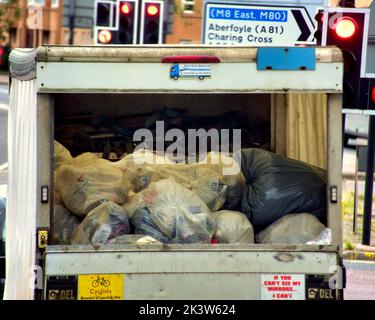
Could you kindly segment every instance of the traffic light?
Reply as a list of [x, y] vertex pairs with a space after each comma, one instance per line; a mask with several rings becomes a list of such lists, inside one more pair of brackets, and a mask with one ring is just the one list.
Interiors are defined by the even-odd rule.
[[[343, 108], [359, 108], [360, 100], [360, 89], [361, 77], [364, 77], [364, 72], [360, 72], [364, 69], [367, 46], [367, 40], [368, 18], [365, 11], [353, 8], [329, 8], [327, 21], [325, 21], [327, 33], [322, 37], [322, 45], [334, 45], [338, 47], [342, 50], [344, 61], [343, 98]], [[326, 28], [323, 23], [323, 30]], [[337, 11], [331, 10], [336, 9]]]
[[0, 46], [0, 70], [8, 70], [9, 66], [9, 62], [8, 59], [10, 52], [10, 47], [8, 46]]
[[132, 44], [136, 42], [136, 18], [137, 20], [136, 13], [136, 6], [134, 1], [119, 1], [119, 6], [118, 10], [119, 18], [118, 43], [121, 44]]
[[367, 95], [368, 100], [367, 109], [372, 111], [373, 113], [375, 110], [375, 78], [368, 78], [367, 81], [367, 85], [366, 89]]
[[163, 1], [144, 1], [142, 7], [141, 25], [140, 44], [155, 44], [162, 43], [163, 19]]
[[111, 4], [107, 2], [97, 2], [96, 5], [96, 26], [103, 27], [110, 27], [110, 20], [111, 8]]
[[114, 32], [111, 30], [104, 29], [100, 29], [98, 30], [97, 31], [97, 42], [100, 44], [112, 44], [114, 39]]

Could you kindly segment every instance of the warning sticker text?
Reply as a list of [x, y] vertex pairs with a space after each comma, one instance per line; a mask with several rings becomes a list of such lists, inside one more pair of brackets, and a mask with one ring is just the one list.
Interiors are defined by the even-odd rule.
[[305, 300], [305, 275], [287, 274], [261, 274], [261, 300]]

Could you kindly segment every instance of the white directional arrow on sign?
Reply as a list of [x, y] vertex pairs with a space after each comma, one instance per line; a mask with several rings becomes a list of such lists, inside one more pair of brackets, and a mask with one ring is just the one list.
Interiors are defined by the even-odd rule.
[[314, 25], [305, 7], [274, 6], [258, 5], [211, 3], [206, 3], [203, 25], [203, 44], [230, 45], [274, 46], [291, 46], [303, 43], [314, 43]]

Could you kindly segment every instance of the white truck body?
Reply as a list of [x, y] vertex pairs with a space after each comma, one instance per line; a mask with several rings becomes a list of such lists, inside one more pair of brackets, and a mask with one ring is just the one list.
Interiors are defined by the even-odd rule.
[[[34, 51], [35, 74], [28, 80], [13, 67], [13, 79], [21, 78], [25, 81], [35, 81], [36, 113], [35, 121], [37, 138], [36, 145], [34, 199], [35, 207], [28, 210], [33, 215], [31, 228], [25, 229], [15, 224], [12, 218], [7, 219], [8, 241], [12, 241], [7, 250], [8, 273], [5, 297], [30, 297], [30, 293], [16, 292], [9, 289], [31, 276], [16, 276], [10, 267], [9, 262], [21, 264], [34, 258], [40, 278], [37, 287], [39, 297], [46, 299], [90, 299], [94, 297], [88, 288], [104, 277], [106, 283], [111, 283], [109, 295], [105, 290], [96, 294], [96, 298], [145, 299], [291, 299], [342, 298], [340, 274], [342, 237], [341, 229], [341, 105], [343, 65], [341, 52], [336, 48], [316, 48], [316, 67], [311, 70], [257, 70], [257, 48], [245, 47], [162, 46], [154, 47], [81, 47], [45, 46]], [[68, 113], [83, 105], [113, 112], [132, 113], [136, 109], [150, 110], [155, 107], [155, 101], [185, 104], [198, 114], [207, 114], [228, 108], [227, 103], [243, 101], [246, 96], [259, 102], [257, 109], [269, 108], [269, 100], [275, 93], [326, 93], [328, 98], [327, 119], [327, 210], [328, 226], [332, 231], [333, 245], [263, 245], [259, 244], [239, 245], [232, 244], [150, 245], [105, 245], [101, 246], [71, 245], [55, 245], [50, 242], [52, 212], [54, 115], [57, 110]], [[165, 56], [216, 56], [221, 62], [210, 64], [211, 77], [203, 80], [175, 80], [170, 78], [171, 63], [160, 63]], [[272, 293], [268, 287], [269, 278], [285, 275], [294, 286], [295, 294], [286, 295], [280, 288]], [[36, 238], [35, 252], [19, 254], [21, 244], [12, 236], [20, 232], [28, 234], [28, 239]], [[9, 183], [9, 202], [13, 203], [26, 186]], [[199, 99], [206, 101], [215, 101], [215, 108], [208, 107], [203, 111], [193, 105]], [[50, 195], [47, 201], [41, 201], [41, 186], [47, 187]], [[14, 210], [11, 205], [6, 215], [22, 217], [26, 213]], [[17, 174], [10, 159], [10, 180]], [[338, 285], [337, 289], [328, 287], [336, 277]], [[337, 190], [337, 199], [332, 199], [332, 186]], [[249, 116], [256, 113], [255, 109], [248, 112]]]

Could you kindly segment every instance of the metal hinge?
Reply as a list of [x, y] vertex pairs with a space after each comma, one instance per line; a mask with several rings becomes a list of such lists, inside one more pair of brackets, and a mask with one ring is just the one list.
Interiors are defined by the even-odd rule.
[[40, 290], [44, 289], [43, 288], [43, 272], [42, 268], [38, 265], [35, 265], [34, 268], [34, 275], [35, 283], [34, 281], [35, 287], [35, 289]]

